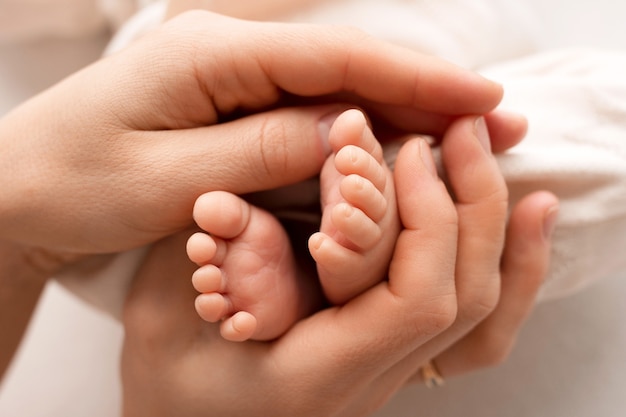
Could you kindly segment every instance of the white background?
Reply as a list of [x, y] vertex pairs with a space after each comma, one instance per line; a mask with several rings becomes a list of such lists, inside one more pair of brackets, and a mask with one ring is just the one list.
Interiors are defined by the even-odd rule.
[[[417, 387], [404, 390], [377, 417], [431, 416], [508, 417], [526, 416], [539, 417], [560, 417], [583, 416], [622, 417], [626, 415], [626, 329], [623, 321], [626, 311], [626, 277], [614, 277], [570, 298], [540, 305], [528, 323], [511, 358], [504, 366], [449, 381], [447, 387], [434, 390]], [[109, 417], [118, 415], [120, 400], [118, 376], [118, 363], [122, 332], [115, 321], [94, 311], [55, 285], [50, 284], [17, 361], [0, 390], [0, 417]], [[0, 115], [14, 105], [97, 57], [105, 41], [99, 38], [70, 43], [53, 42], [15, 47], [0, 46]], [[612, 0], [531, 0], [543, 18], [538, 23], [546, 28], [545, 46], [550, 48], [568, 45], [582, 45], [626, 49], [626, 3]]]

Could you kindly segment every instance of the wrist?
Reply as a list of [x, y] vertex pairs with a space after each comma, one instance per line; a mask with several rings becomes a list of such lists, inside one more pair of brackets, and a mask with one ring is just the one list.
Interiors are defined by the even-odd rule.
[[42, 251], [29, 248], [11, 241], [0, 240], [0, 325], [3, 343], [0, 344], [0, 381], [8, 367], [27, 327], [42, 292], [49, 277], [60, 270], [70, 260], [64, 256], [51, 254]]
[[32, 281], [37, 282], [45, 281], [68, 265], [79, 259], [80, 255], [28, 246], [14, 242], [5, 240], [0, 240], [0, 276], [5, 283], [9, 281], [16, 282]]

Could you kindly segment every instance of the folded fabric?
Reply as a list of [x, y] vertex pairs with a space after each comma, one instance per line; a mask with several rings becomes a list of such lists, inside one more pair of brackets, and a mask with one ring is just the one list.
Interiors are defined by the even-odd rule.
[[583, 49], [570, 49], [543, 53], [483, 69], [486, 75], [502, 83], [506, 92], [502, 106], [525, 114], [529, 119], [529, 131], [526, 139], [518, 146], [498, 158], [514, 201], [533, 190], [547, 189], [555, 193], [561, 199], [561, 209], [554, 240], [550, 273], [542, 291], [542, 297], [547, 298], [567, 295], [601, 278], [612, 275], [626, 274], [626, 154], [626, 82], [623, 76], [626, 71], [626, 53]]

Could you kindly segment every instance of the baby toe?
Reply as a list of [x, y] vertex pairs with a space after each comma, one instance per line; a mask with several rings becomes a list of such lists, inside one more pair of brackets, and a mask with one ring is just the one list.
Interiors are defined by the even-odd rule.
[[384, 216], [388, 207], [388, 202], [384, 195], [369, 180], [357, 175], [353, 174], [343, 178], [340, 185], [340, 191], [344, 200], [348, 203], [362, 211], [375, 222], [379, 222]]

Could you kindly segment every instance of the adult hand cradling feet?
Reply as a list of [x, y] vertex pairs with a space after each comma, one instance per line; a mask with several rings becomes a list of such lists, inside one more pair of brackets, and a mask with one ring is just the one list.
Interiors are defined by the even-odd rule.
[[[497, 105], [503, 93], [498, 85], [444, 62], [377, 41], [356, 30], [312, 26], [245, 22], [199, 11], [183, 14], [121, 52], [86, 68], [14, 110], [0, 122], [2, 152], [0, 159], [6, 186], [0, 198], [0, 237], [39, 247], [88, 253], [117, 251], [146, 244], [189, 225], [192, 202], [201, 193], [216, 189], [242, 193], [293, 183], [318, 173], [326, 153], [318, 132], [321, 120], [346, 108], [338, 105], [280, 109], [212, 126], [233, 116], [234, 111], [256, 112], [276, 107], [284, 93], [305, 97], [343, 94], [373, 105], [401, 109], [407, 114], [398, 122], [414, 131], [440, 130], [456, 114], [489, 112]], [[302, 156], [285, 158], [286, 149]], [[269, 172], [267, 166], [276, 164], [280, 167]], [[258, 164], [260, 154], [265, 164]]]
[[124, 411], [129, 416], [271, 415], [276, 416], [366, 416], [387, 401], [399, 388], [415, 379], [422, 364], [436, 356], [437, 366], [446, 377], [500, 362], [507, 354], [524, 319], [531, 309], [548, 263], [551, 215], [558, 202], [548, 193], [532, 194], [514, 208], [506, 234], [507, 191], [489, 147], [484, 126], [476, 117], [464, 117], [453, 123], [443, 138], [443, 157], [456, 204], [437, 176], [428, 145], [418, 138], [406, 143], [399, 154], [394, 172], [402, 227], [387, 279], [339, 307], [326, 308], [295, 324], [285, 335], [272, 342], [229, 343], [219, 336], [218, 326], [201, 321], [190, 307], [196, 295], [187, 282], [194, 267], [185, 256], [186, 232], [157, 243], [139, 272], [126, 306], [124, 320], [126, 335], [123, 357]]
[[[245, 193], [293, 183], [317, 174], [327, 154], [324, 138], [328, 125], [347, 105], [278, 108], [285, 93], [291, 97], [337, 97], [363, 105], [401, 128], [435, 134], [442, 133], [458, 114], [480, 114], [491, 111], [501, 99], [501, 87], [477, 75], [431, 58], [380, 42], [352, 29], [244, 22], [204, 12], [194, 12], [178, 17], [128, 48], [77, 73], [14, 110], [0, 121], [0, 165], [5, 188], [0, 196], [0, 212], [2, 319], [9, 319], [17, 312], [26, 279], [33, 282], [27, 307], [32, 307], [45, 279], [74, 258], [75, 254], [115, 252], [153, 242], [190, 226], [193, 202], [200, 194], [213, 190]], [[386, 297], [383, 286], [377, 286], [340, 310], [327, 310], [302, 323], [325, 331], [353, 326], [363, 319], [343, 312], [337, 325], [326, 322], [340, 311], [350, 312], [370, 297]], [[519, 119], [496, 113], [487, 116], [495, 148], [503, 148], [520, 138]], [[13, 320], [6, 324], [16, 328], [3, 343], [3, 366], [9, 359], [26, 320]], [[389, 344], [403, 345], [403, 350], [392, 349], [389, 360], [396, 361], [419, 343], [388, 335]], [[258, 345], [289, 350], [289, 343], [279, 342], [300, 339], [300, 325], [274, 345]], [[386, 321], [410, 320], [400, 306]], [[395, 256], [401, 266], [409, 262], [401, 252]], [[154, 328], [144, 328], [135, 335], [139, 340]], [[248, 344], [227, 354], [226, 359], [253, 345]], [[372, 351], [355, 360], [370, 362]], [[320, 379], [336, 374], [331, 368]], [[421, 340], [436, 332], [427, 329]], [[364, 346], [355, 339], [349, 346]], [[345, 398], [353, 400], [360, 391]], [[189, 294], [183, 289], [181, 299]]]

